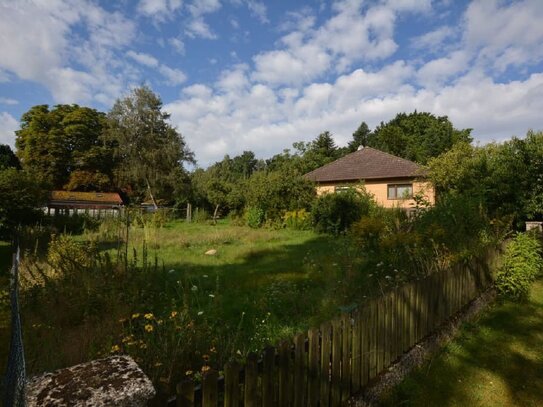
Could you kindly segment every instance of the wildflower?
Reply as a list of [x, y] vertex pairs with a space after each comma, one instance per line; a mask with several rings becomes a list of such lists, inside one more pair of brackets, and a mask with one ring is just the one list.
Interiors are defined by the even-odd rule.
[[208, 275], [206, 274], [203, 275], [204, 278], [208, 278]]
[[153, 365], [156, 367], [158, 367], [162, 366], [162, 363], [161, 362], [157, 362]]
[[204, 373], [210, 370], [211, 368], [209, 366], [205, 365], [203, 367], [202, 365], [201, 372]]
[[122, 318], [118, 320], [119, 324], [120, 322], [121, 324], [126, 322], [127, 321], [126, 318]]
[[160, 325], [164, 324], [163, 323], [163, 321], [164, 320], [161, 319], [157, 320], [157, 324]]
[[186, 376], [189, 376], [193, 374], [194, 372], [191, 370], [187, 370], [185, 373]]
[[196, 292], [198, 289], [199, 288], [195, 285], [194, 284], [191, 288], [191, 291]]
[[148, 320], [152, 320], [154, 317], [153, 313], [146, 313], [144, 316], [144, 318]]
[[175, 271], [176, 270], [172, 269], [168, 271], [169, 274], [173, 274]]
[[202, 357], [204, 361], [207, 361], [205, 362], [209, 361], [209, 357], [210, 359], [209, 355], [205, 354], [202, 356]]
[[216, 348], [214, 346], [210, 348], [210, 352], [215, 353], [216, 352]]
[[147, 344], [144, 343], [140, 345], [140, 349], [147, 349]]
[[111, 353], [119, 352], [120, 351], [120, 347], [117, 345], [113, 345], [111, 349]]
[[147, 332], [151, 332], [155, 329], [154, 328], [152, 325], [148, 324], [147, 323], [144, 327], [145, 331]]
[[132, 315], [132, 319], [136, 319], [140, 317], [140, 314], [139, 313], [135, 313], [133, 314]]
[[170, 318], [175, 318], [178, 314], [178, 312], [176, 311], [172, 311], [170, 315]]
[[196, 314], [199, 316], [203, 315], [204, 313], [204, 311], [200, 311]]
[[215, 298], [215, 295], [213, 294], [209, 294], [210, 299], [211, 298]]

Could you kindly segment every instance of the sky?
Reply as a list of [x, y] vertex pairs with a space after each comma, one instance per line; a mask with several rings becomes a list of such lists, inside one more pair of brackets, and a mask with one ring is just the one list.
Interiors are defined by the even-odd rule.
[[427, 111], [437, 115], [447, 115], [456, 128], [472, 128], [475, 141], [482, 144], [525, 135], [528, 129], [543, 130], [543, 0], [508, 1], [490, 0], [344, 0], [332, 1], [310, 0], [128, 0], [106, 1], [72, 0], [0, 0], [0, 143], [13, 146], [21, 115], [36, 104], [75, 103], [107, 112], [116, 100], [144, 83], [160, 95], [173, 124], [184, 137], [201, 167], [249, 149], [260, 158], [271, 157], [298, 141], [309, 141], [328, 129], [339, 145], [345, 145], [363, 120], [372, 128], [393, 118], [398, 112]]

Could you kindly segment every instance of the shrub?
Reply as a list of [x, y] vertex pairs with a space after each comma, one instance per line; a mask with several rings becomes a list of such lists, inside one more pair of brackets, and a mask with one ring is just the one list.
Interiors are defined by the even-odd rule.
[[265, 215], [263, 210], [261, 208], [257, 207], [248, 207], [245, 214], [246, 221], [248, 226], [252, 228], [257, 228], [261, 227], [265, 219]]
[[299, 209], [301, 210], [287, 211], [283, 216], [283, 222], [284, 226], [291, 229], [300, 230], [304, 230], [308, 229], [311, 225], [311, 214], [304, 209]]
[[541, 260], [542, 251], [540, 243], [533, 234], [525, 233], [527, 234], [518, 234], [514, 239], [510, 241], [506, 248], [502, 265], [497, 275], [496, 284], [499, 293], [504, 297], [516, 300], [524, 300], [528, 298], [530, 286], [541, 271]]
[[312, 208], [311, 215], [312, 223], [316, 231], [320, 232], [336, 234], [343, 233], [355, 222], [365, 215], [369, 214], [371, 210], [376, 206], [370, 195], [364, 192], [360, 192], [355, 189], [350, 189], [344, 192], [322, 195], [316, 200]]

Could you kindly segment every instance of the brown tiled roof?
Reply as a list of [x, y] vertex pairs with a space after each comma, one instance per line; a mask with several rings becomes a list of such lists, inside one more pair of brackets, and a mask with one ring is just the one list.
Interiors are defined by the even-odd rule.
[[118, 193], [92, 192], [83, 192], [61, 191], [51, 191], [50, 201], [55, 201], [92, 202], [96, 203], [119, 204], [123, 204], [123, 201]]
[[414, 162], [368, 147], [349, 154], [341, 158], [305, 174], [305, 178], [318, 182], [347, 181], [373, 179], [414, 177], [423, 175], [423, 168]]

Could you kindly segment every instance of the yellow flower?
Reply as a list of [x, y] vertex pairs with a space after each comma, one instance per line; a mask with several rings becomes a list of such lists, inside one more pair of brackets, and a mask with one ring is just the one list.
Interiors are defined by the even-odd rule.
[[208, 360], [209, 362], [209, 357], [210, 359], [209, 355], [205, 354], [201, 357], [207, 362]]
[[176, 311], [172, 311], [170, 317], [171, 318], [175, 318], [178, 314], [178, 312]]
[[163, 321], [164, 320], [161, 319], [157, 320], [157, 324], [160, 325], [164, 324], [163, 323]]
[[136, 319], [140, 317], [140, 314], [138, 313], [136, 313], [132, 315], [132, 319]]
[[193, 371], [192, 370], [188, 370], [184, 373], [188, 376], [189, 376], [193, 374]]
[[113, 345], [111, 349], [111, 353], [119, 352], [120, 351], [120, 347], [117, 345]]
[[152, 325], [148, 324], [144, 326], [145, 331], [147, 332], [151, 332], [155, 329], [154, 328]]
[[206, 365], [204, 365], [203, 367], [202, 365], [201, 372], [204, 373], [210, 370], [210, 367]]
[[148, 320], [152, 320], [154, 317], [153, 313], [146, 313], [144, 316], [144, 318]]

